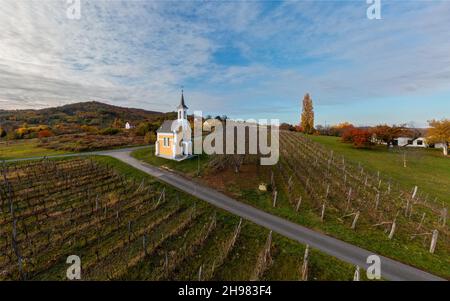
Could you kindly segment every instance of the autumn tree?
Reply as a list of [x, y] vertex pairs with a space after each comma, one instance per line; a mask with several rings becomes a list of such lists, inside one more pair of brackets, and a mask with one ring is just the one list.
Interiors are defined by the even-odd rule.
[[6, 136], [7, 134], [7, 133], [4, 129], [0, 127], [0, 138], [2, 138]]
[[372, 134], [369, 130], [361, 129], [350, 127], [342, 134], [341, 140], [346, 143], [350, 143], [356, 148], [368, 148], [373, 145], [372, 140]]
[[144, 137], [144, 143], [149, 144], [155, 143], [157, 137], [156, 136], [155, 132], [150, 131], [146, 133]]
[[304, 97], [303, 102], [303, 108], [301, 116], [301, 126], [304, 132], [308, 134], [312, 134], [314, 131], [314, 119], [313, 102], [308, 92]]
[[39, 131], [38, 134], [38, 138], [40, 139], [49, 137], [53, 136], [53, 133], [49, 130], [46, 129], [46, 130]]
[[394, 141], [396, 138], [403, 137], [418, 138], [419, 134], [403, 125], [395, 125], [391, 126], [384, 124], [377, 126], [371, 130], [377, 140], [386, 143], [387, 147], [394, 145]]
[[135, 132], [136, 136], [145, 136], [146, 133], [150, 131], [150, 126], [148, 122], [142, 122], [136, 127]]
[[280, 130], [282, 130], [295, 131], [295, 127], [293, 125], [286, 123], [282, 123], [279, 127]]
[[111, 127], [114, 128], [119, 128], [119, 129], [124, 127], [124, 122], [119, 118], [115, 118], [113, 122]]
[[343, 133], [350, 129], [356, 128], [354, 126], [354, 125], [348, 122], [342, 122], [338, 124], [331, 127], [330, 130], [330, 135], [333, 136], [337, 136], [342, 137]]
[[439, 143], [443, 145], [443, 152], [444, 156], [448, 156], [448, 148], [450, 141], [450, 119], [444, 119], [440, 121], [436, 120], [432, 120], [428, 122], [430, 127], [427, 134], [427, 143], [431, 143], [435, 144]]

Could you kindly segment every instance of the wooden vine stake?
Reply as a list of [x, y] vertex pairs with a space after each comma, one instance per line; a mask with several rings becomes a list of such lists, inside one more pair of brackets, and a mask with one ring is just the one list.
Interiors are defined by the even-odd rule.
[[442, 210], [441, 219], [443, 228], [444, 227], [446, 226], [446, 225], [448, 210], [447, 208], [443, 208]]
[[143, 239], [143, 243], [144, 255], [147, 256], [147, 236], [145, 233], [142, 238]]
[[430, 253], [434, 254], [437, 242], [438, 236], [438, 230], [434, 229], [436, 230], [433, 230], [432, 234], [432, 238], [429, 251]]
[[423, 213], [421, 220], [417, 228], [417, 230], [421, 230], [419, 229], [421, 228], [425, 218], [425, 215], [427, 214]]
[[415, 186], [413, 190], [413, 193], [411, 199], [415, 199], [416, 195], [417, 195], [418, 187], [419, 186]]
[[300, 196], [296, 206], [296, 212], [298, 212], [302, 201], [302, 196]]
[[352, 187], [350, 187], [347, 195], [347, 201], [346, 212], [350, 207], [351, 200], [352, 194]]
[[200, 265], [198, 275], [198, 281], [202, 281], [202, 273], [203, 265], [204, 264]]
[[360, 268], [357, 264], [355, 271], [353, 281], [360, 281]]
[[378, 192], [376, 196], [375, 206], [375, 210], [377, 210], [379, 205], [380, 197], [380, 193]]
[[278, 193], [277, 190], [274, 190], [273, 197], [273, 207], [276, 207], [277, 197]]
[[414, 186], [412, 194], [411, 199], [407, 199], [407, 201], [405, 211], [405, 216], [408, 217], [411, 215], [413, 203], [415, 198], [417, 194], [418, 188], [418, 186]]
[[351, 229], [355, 230], [354, 229], [356, 228], [356, 224], [360, 215], [360, 211], [356, 211], [358, 212], [356, 213], [354, 219], [352, 223]]
[[211, 268], [211, 272], [210, 276], [211, 278], [214, 274], [216, 265], [216, 260], [214, 260]]
[[250, 281], [257, 281], [264, 272], [272, 263], [271, 253], [272, 239], [272, 231], [270, 231], [263, 249], [259, 254], [253, 275], [250, 277]]
[[98, 194], [97, 194], [95, 202], [95, 211], [99, 210], [98, 209], [99, 204], [98, 201], [99, 197]]
[[325, 221], [324, 220], [325, 208], [325, 203], [323, 203], [321, 213], [321, 222]]
[[270, 231], [266, 242], [264, 254], [264, 266], [270, 265], [272, 262], [271, 252], [272, 240], [272, 231]]
[[303, 281], [307, 281], [308, 279], [308, 263], [309, 249], [309, 245], [306, 245], [303, 261], [301, 272], [301, 280]]
[[390, 232], [388, 238], [391, 240], [393, 238], [396, 228], [396, 217], [392, 223]]
[[131, 240], [131, 236], [132, 232], [131, 221], [129, 221], [128, 224], [128, 241], [130, 244]]
[[240, 233], [242, 225], [242, 218], [241, 218], [237, 227], [236, 228], [234, 233], [232, 239], [226, 248], [225, 254], [226, 254], [233, 248], [238, 237]]
[[137, 190], [135, 191], [137, 192], [141, 192], [141, 191], [144, 187], [144, 180], [143, 178]]
[[165, 187], [164, 187], [155, 206], [157, 207], [160, 203], [162, 199], [163, 202], [165, 202]]
[[292, 179], [293, 175], [291, 175], [288, 181], [288, 191], [291, 192], [292, 188]]
[[169, 270], [168, 255], [167, 251], [166, 250], [165, 255], [164, 265], [163, 267], [164, 273], [166, 277], [167, 278], [169, 274]]

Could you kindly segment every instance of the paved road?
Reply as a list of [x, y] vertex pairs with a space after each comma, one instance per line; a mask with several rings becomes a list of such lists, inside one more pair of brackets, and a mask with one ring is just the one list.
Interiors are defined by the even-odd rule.
[[[223, 209], [287, 237], [320, 250], [344, 261], [365, 268], [369, 265], [366, 262], [367, 257], [374, 254], [374, 253], [325, 235], [278, 217], [237, 201], [217, 191], [194, 182], [181, 176], [144, 163], [130, 156], [130, 151], [107, 153], [107, 154], [122, 161], [175, 187], [215, 206]], [[380, 255], [382, 276], [387, 279], [392, 280], [444, 280], [440, 278], [420, 270], [398, 262]]]
[[[235, 200], [217, 191], [199, 184], [181, 176], [165, 170], [144, 163], [130, 156], [131, 151], [138, 148], [130, 148], [110, 151], [105, 151], [86, 153], [81, 155], [107, 155], [118, 159], [154, 177], [213, 205], [264, 227], [282, 235], [304, 244], [309, 244], [310, 246], [344, 261], [361, 267], [366, 269], [369, 265], [366, 262], [367, 256], [377, 254], [304, 227]], [[383, 256], [379, 256], [381, 260], [381, 269], [382, 277], [389, 280], [403, 281], [407, 280], [416, 281], [440, 281], [444, 279], [388, 258]], [[67, 154], [63, 155], [48, 156], [49, 158], [75, 156], [80, 154]]]
[[11, 159], [1, 160], [0, 158], [0, 162], [17, 162], [24, 161], [37, 160], [41, 160], [44, 158], [54, 158], [77, 157], [81, 156], [104, 155], [110, 155], [116, 152], [126, 152], [130, 153], [132, 151], [144, 148], [149, 148], [149, 146], [133, 146], [135, 147], [120, 148], [111, 150], [93, 151], [88, 152], [72, 153], [44, 156], [40, 156], [21, 158]]

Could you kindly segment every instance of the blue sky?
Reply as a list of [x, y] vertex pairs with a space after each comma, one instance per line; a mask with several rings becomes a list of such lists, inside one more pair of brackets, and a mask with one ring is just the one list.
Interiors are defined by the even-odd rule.
[[347, 120], [361, 126], [382, 123], [411, 123], [417, 126], [425, 126], [428, 119], [450, 117], [450, 1], [381, 1], [381, 20], [369, 20], [366, 15], [368, 5], [365, 0], [347, 1], [122, 1], [81, 1], [81, 19], [69, 20], [66, 15], [67, 1], [23, 1], [5, 0], [0, 9], [0, 109], [46, 107], [81, 101], [96, 100], [118, 105], [165, 111], [171, 111], [179, 100], [180, 87], [184, 85], [186, 100], [191, 110], [202, 110], [207, 114], [225, 114], [233, 118], [279, 118], [282, 122], [299, 123], [300, 101], [308, 91], [314, 100], [317, 124], [331, 124]]

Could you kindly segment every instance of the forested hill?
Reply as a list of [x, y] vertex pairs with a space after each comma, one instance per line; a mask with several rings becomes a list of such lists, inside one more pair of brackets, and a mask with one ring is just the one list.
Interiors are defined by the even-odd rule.
[[51, 126], [58, 124], [68, 124], [91, 125], [103, 127], [108, 126], [115, 120], [118, 119], [136, 124], [142, 121], [149, 121], [165, 117], [165, 113], [132, 108], [127, 108], [116, 106], [94, 101], [89, 102], [83, 102], [70, 104], [58, 107], [48, 108], [36, 110], [0, 110], [0, 125], [4, 127], [14, 128], [20, 126], [25, 123], [28, 124], [43, 124]]

